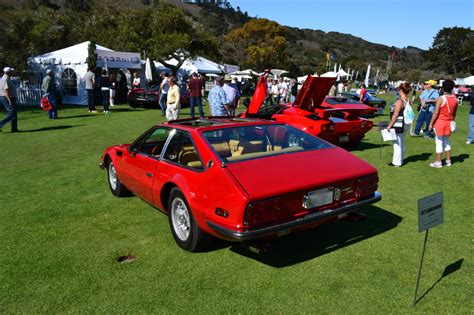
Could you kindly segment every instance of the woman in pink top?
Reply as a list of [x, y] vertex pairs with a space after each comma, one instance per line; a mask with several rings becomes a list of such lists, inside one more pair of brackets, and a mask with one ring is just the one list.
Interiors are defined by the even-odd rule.
[[444, 95], [439, 97], [436, 102], [436, 107], [433, 114], [429, 127], [430, 130], [434, 130], [436, 137], [435, 141], [436, 143], [436, 161], [430, 164], [431, 167], [438, 168], [442, 167], [441, 157], [444, 150], [446, 157], [446, 166], [451, 166], [451, 147], [449, 143], [449, 138], [451, 134], [451, 122], [455, 120], [457, 108], [457, 97], [451, 93], [455, 85], [452, 80], [445, 80], [442, 85], [444, 93]]

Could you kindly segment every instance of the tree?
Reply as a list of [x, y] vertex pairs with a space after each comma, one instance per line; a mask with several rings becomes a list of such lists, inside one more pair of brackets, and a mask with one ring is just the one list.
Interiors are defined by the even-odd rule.
[[434, 68], [447, 72], [455, 76], [459, 72], [469, 72], [474, 62], [474, 31], [469, 28], [457, 27], [450, 28], [443, 28], [435, 36], [432, 46], [424, 55]]
[[273, 21], [266, 19], [253, 19], [246, 23], [240, 28], [235, 29], [225, 36], [225, 39], [234, 45], [236, 51], [244, 52], [248, 65], [260, 69], [270, 67], [277, 67], [283, 65], [286, 59], [286, 53], [287, 41], [285, 36], [286, 32], [284, 27]]

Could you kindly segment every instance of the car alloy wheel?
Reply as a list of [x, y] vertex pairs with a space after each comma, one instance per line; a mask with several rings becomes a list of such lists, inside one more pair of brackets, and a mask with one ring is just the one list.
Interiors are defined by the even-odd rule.
[[193, 252], [202, 250], [206, 248], [212, 238], [200, 229], [194, 218], [192, 210], [182, 192], [176, 187], [171, 190], [168, 202], [168, 220], [173, 237], [178, 245], [185, 250]]
[[118, 181], [117, 176], [113, 162], [110, 162], [108, 168], [108, 172], [109, 182], [111, 189], [115, 191], [117, 188], [117, 183]]

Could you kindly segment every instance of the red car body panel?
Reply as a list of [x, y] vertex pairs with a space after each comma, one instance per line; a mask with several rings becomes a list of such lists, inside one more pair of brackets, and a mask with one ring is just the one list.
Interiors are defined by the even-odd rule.
[[[296, 97], [293, 103], [284, 104], [284, 108], [271, 116], [273, 120], [290, 124], [313, 135], [317, 136], [335, 144], [341, 145], [345, 144], [354, 145], [360, 142], [366, 133], [373, 127], [373, 123], [369, 120], [358, 117], [360, 115], [375, 111], [371, 106], [361, 105], [330, 105], [325, 102], [328, 93], [331, 87], [335, 83], [336, 78], [314, 77], [309, 75]], [[266, 98], [268, 89], [265, 74], [259, 78], [254, 95], [247, 111], [241, 114], [241, 117], [255, 117], [258, 113]]]
[[[161, 158], [131, 151], [131, 145], [117, 145], [108, 147], [101, 156], [101, 166], [106, 166], [111, 160], [114, 164], [118, 179], [132, 192], [166, 213], [169, 187], [178, 187], [186, 198], [197, 224], [201, 230], [214, 236], [230, 240], [244, 240], [262, 237], [276, 237], [282, 228], [278, 224], [291, 225], [290, 230], [298, 230], [315, 226], [329, 219], [337, 219], [337, 212], [332, 213], [333, 209], [343, 207], [354, 207], [344, 212], [350, 211], [367, 204], [378, 201], [381, 197], [376, 191], [378, 179], [377, 170], [368, 163], [337, 147], [299, 152], [275, 155], [229, 163], [225, 164], [203, 135], [204, 132], [223, 129], [222, 124], [204, 127], [191, 127], [177, 121], [159, 125], [153, 128], [170, 128], [180, 130], [190, 134], [203, 166], [200, 171], [164, 159], [163, 155], [168, 146], [163, 149]], [[249, 205], [272, 197], [278, 197], [281, 202], [281, 217], [271, 226], [267, 226], [262, 229], [250, 226], [245, 221]], [[340, 196], [332, 203], [319, 209], [305, 209], [302, 205], [303, 196], [309, 191], [330, 186], [340, 190]], [[220, 119], [229, 126], [282, 125], [271, 121], [251, 121]], [[306, 218], [305, 224], [295, 220], [310, 215], [322, 215], [321, 219]], [[216, 208], [226, 209], [229, 217], [223, 217], [216, 214]], [[275, 139], [280, 140], [285, 139], [284, 135], [274, 134]]]

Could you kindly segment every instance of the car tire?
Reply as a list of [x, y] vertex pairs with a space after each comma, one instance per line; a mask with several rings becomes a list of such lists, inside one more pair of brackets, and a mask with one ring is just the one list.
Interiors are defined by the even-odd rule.
[[119, 197], [124, 197], [132, 195], [132, 194], [120, 181], [117, 175], [114, 164], [111, 159], [107, 165], [107, 175], [109, 187], [113, 195]]
[[138, 104], [134, 102], [130, 101], [129, 102], [130, 107], [135, 108], [139, 107], [138, 106]]
[[183, 249], [192, 252], [196, 252], [205, 248], [208, 243], [210, 236], [202, 231], [197, 225], [191, 210], [182, 192], [177, 188], [173, 188], [170, 193], [170, 196], [168, 204], [168, 216], [171, 232], [177, 244]]

